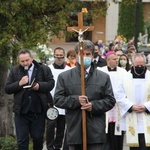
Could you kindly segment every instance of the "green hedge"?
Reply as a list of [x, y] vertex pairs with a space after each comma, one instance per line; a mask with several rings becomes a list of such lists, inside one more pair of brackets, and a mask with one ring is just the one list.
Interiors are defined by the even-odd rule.
[[15, 138], [11, 136], [6, 136], [4, 137], [0, 137], [0, 150], [17, 150], [17, 143]]
[[[4, 137], [0, 137], [0, 150], [18, 150], [17, 145], [17, 141], [14, 137], [10, 136], [6, 136]], [[29, 149], [30, 150], [34, 149], [33, 148], [32, 140], [30, 140]]]

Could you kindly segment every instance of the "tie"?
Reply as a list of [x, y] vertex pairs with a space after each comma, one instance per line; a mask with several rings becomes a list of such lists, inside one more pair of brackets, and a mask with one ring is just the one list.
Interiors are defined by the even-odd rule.
[[88, 76], [88, 72], [86, 70], [84, 73], [84, 77], [87, 78]]
[[94, 60], [94, 64], [97, 64], [97, 62], [98, 61]]
[[29, 80], [28, 82], [30, 85], [31, 81], [31, 70], [29, 68], [28, 72], [28, 76]]

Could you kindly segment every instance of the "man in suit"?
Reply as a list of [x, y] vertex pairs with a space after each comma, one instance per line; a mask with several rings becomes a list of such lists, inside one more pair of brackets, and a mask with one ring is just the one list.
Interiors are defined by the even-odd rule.
[[103, 57], [102, 59], [102, 54], [98, 44], [94, 44], [95, 46], [94, 56], [93, 60], [95, 67], [102, 67], [107, 65], [106, 61]]
[[[14, 94], [14, 100], [13, 111], [15, 114], [14, 118], [16, 130], [17, 140], [18, 146], [18, 150], [28, 150], [29, 142], [29, 134], [33, 140], [33, 150], [42, 150], [43, 148], [43, 137], [45, 129], [45, 114], [48, 108], [48, 103], [52, 101], [52, 96], [51, 98], [50, 91], [53, 89], [54, 85], [54, 81], [52, 73], [49, 67], [46, 66], [38, 63], [34, 60], [29, 50], [23, 49], [25, 50], [20, 50], [18, 56], [19, 62], [20, 64], [13, 67], [12, 68], [6, 82], [5, 87], [5, 92], [8, 94]], [[30, 84], [34, 79], [35, 81], [34, 86], [29, 88], [24, 88], [24, 86]]]

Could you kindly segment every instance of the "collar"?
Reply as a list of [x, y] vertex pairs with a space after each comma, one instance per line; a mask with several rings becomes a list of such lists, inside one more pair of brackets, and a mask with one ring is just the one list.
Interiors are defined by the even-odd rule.
[[32, 62], [31, 67], [30, 65], [28, 71], [33, 71], [34, 67], [34, 64]]
[[53, 63], [54, 68], [57, 69], [64, 69], [65, 68], [65, 64], [64, 63], [60, 65], [60, 66], [55, 63]]
[[115, 68], [111, 68], [108, 66], [107, 65], [108, 71], [117, 71], [117, 70], [116, 66]]
[[[92, 64], [91, 62], [91, 66], [89, 66], [86, 70], [90, 75], [93, 74], [94, 70], [96, 69], [93, 62]], [[77, 68], [79, 72], [79, 74], [81, 69], [80, 68], [80, 64], [78, 62], [76, 68]]]
[[89, 74], [91, 67], [90, 65], [85, 71]]
[[98, 62], [99, 58], [99, 55], [98, 57], [93, 59], [93, 63], [94, 61]]
[[131, 73], [134, 79], [135, 78], [142, 78], [140, 79], [145, 78], [145, 74], [147, 69], [145, 66], [145, 69], [143, 73], [139, 75], [136, 74], [132, 65], [131, 69]]

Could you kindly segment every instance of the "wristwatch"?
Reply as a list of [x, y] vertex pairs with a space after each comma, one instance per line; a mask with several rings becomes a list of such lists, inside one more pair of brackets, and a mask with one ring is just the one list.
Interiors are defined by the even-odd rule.
[[58, 108], [52, 107], [50, 107], [47, 111], [47, 118], [51, 120], [54, 120], [58, 117], [59, 113], [57, 109]]

